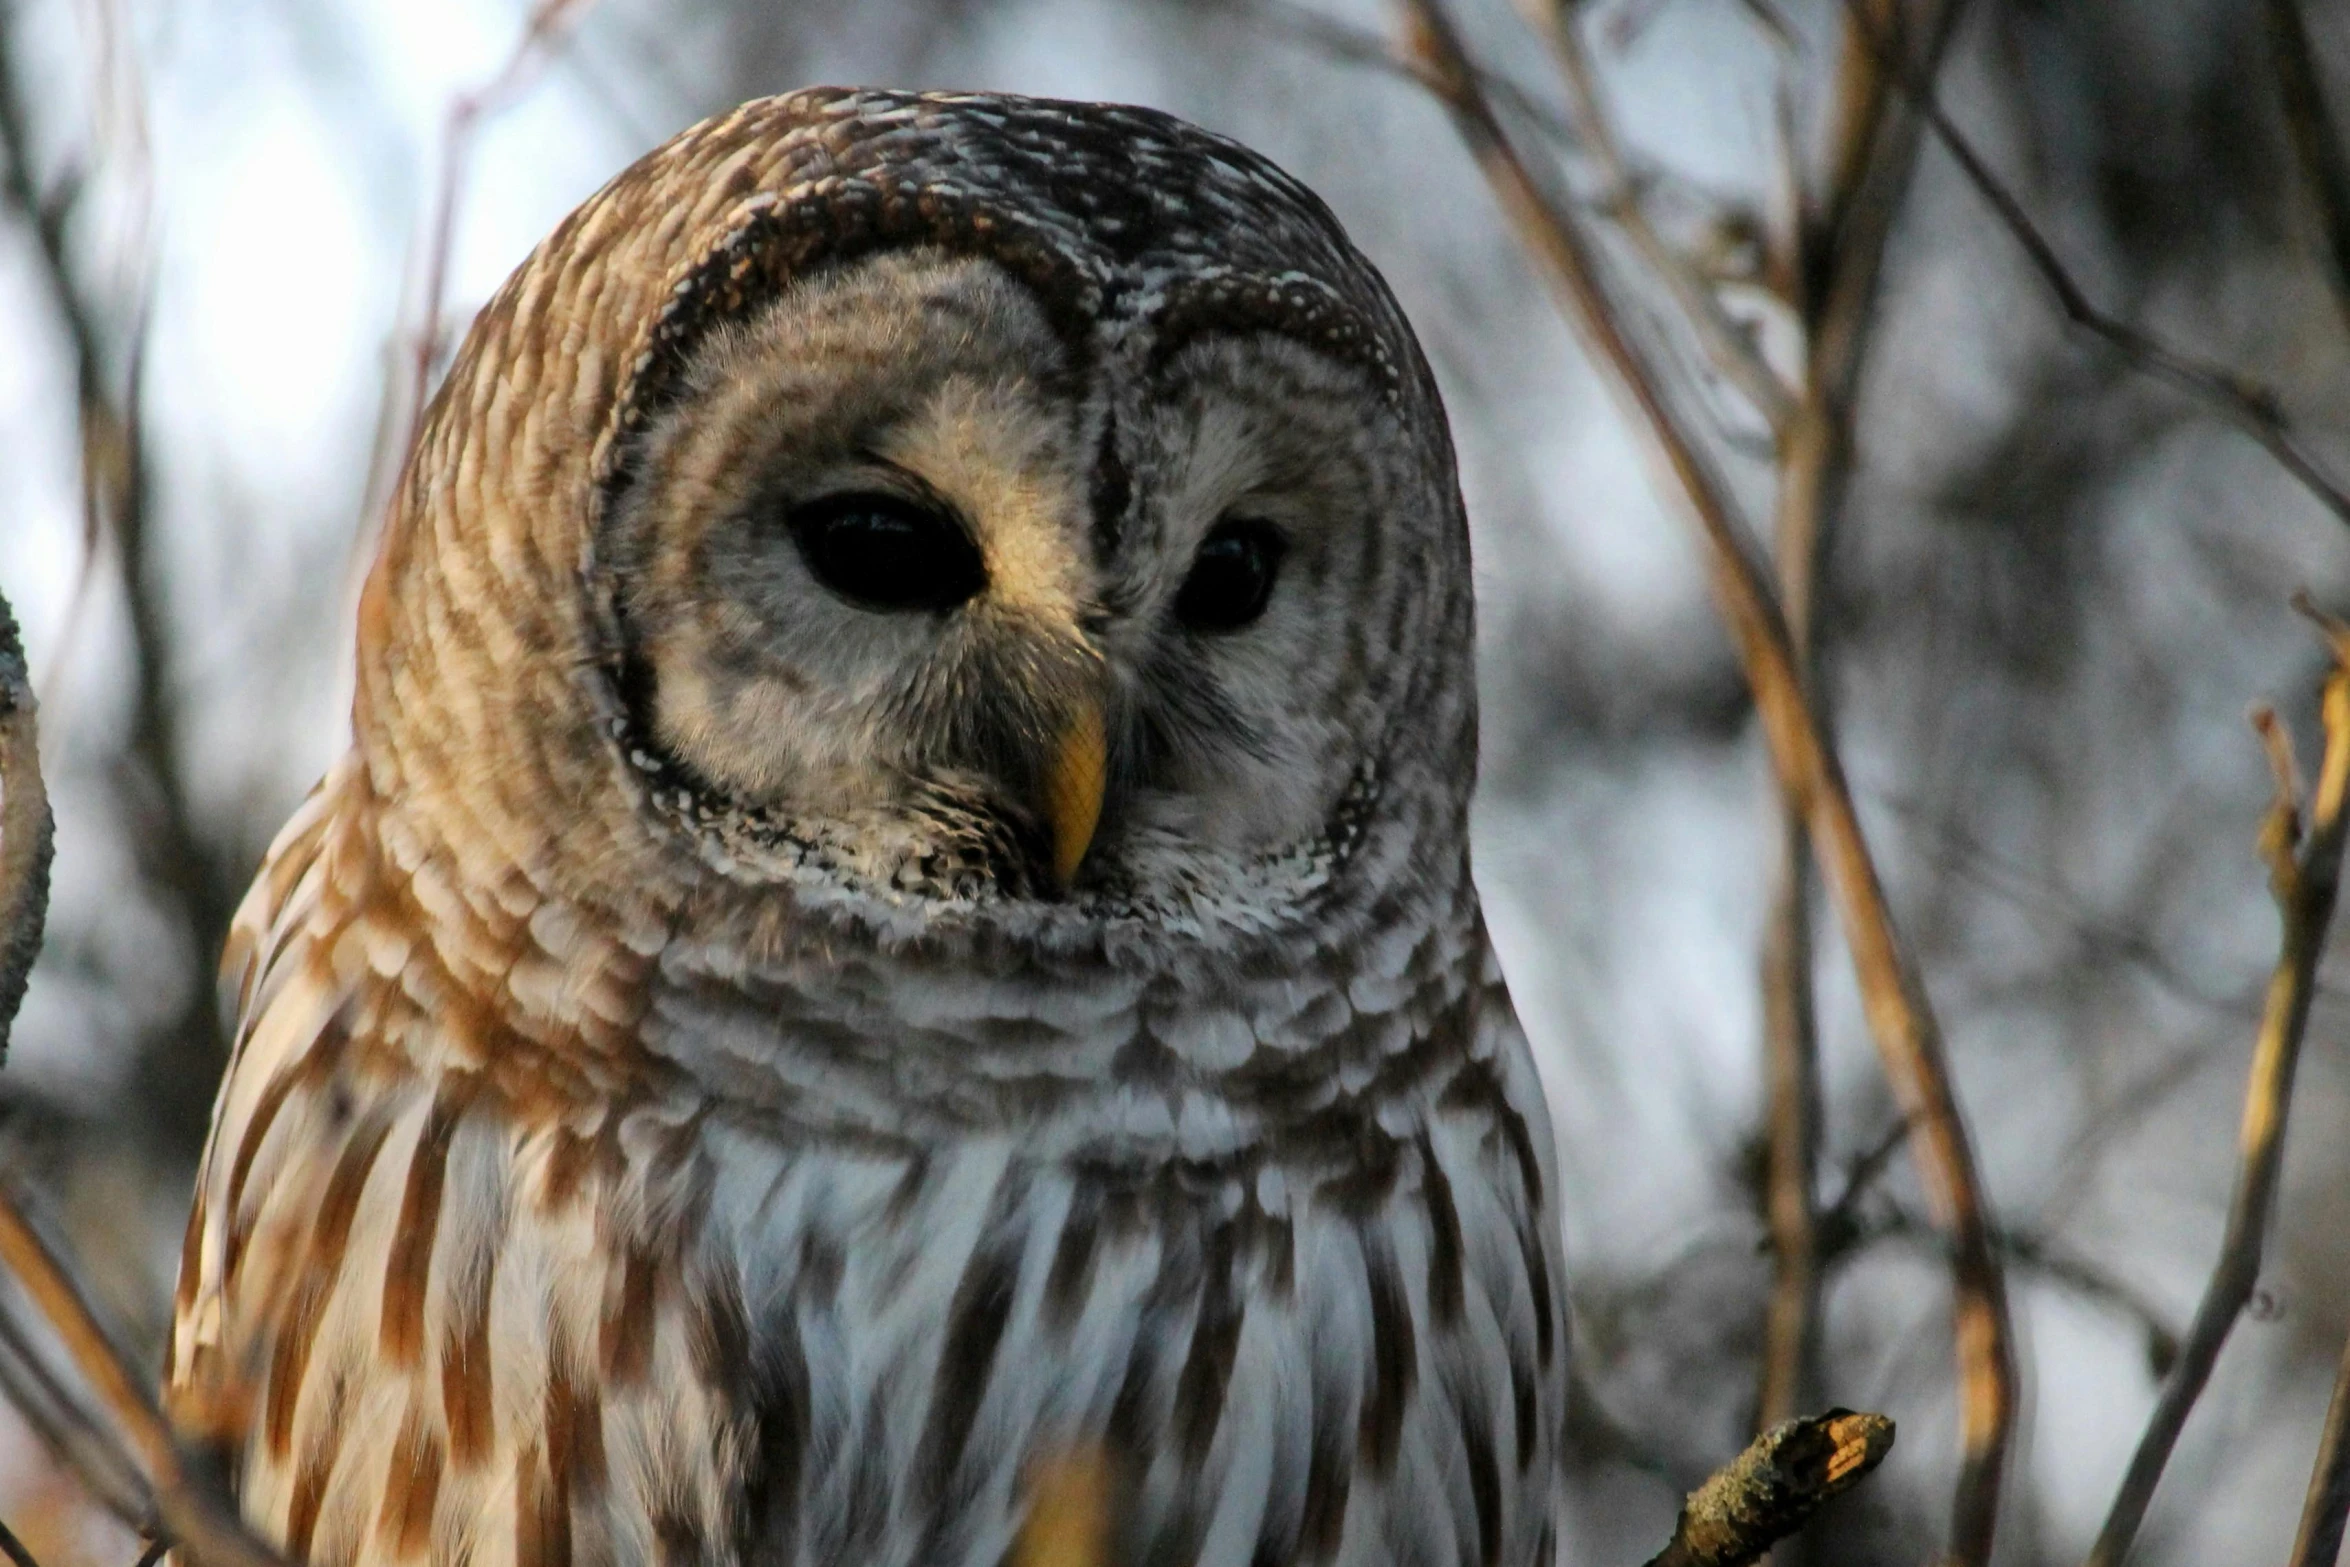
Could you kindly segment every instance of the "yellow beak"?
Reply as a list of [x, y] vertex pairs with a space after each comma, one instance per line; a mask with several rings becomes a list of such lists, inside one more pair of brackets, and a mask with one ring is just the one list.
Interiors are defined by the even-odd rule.
[[1106, 733], [1100, 705], [1090, 700], [1081, 705], [1060, 734], [1049, 765], [1046, 806], [1052, 841], [1054, 876], [1061, 887], [1068, 887], [1086, 854], [1098, 826], [1106, 783]]

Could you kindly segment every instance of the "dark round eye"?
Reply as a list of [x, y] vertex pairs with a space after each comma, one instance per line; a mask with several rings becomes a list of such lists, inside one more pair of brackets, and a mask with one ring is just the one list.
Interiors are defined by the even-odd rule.
[[984, 588], [986, 577], [980, 554], [964, 528], [951, 516], [900, 497], [879, 493], [855, 493], [826, 497], [794, 509], [785, 519], [811, 572], [826, 586], [858, 604], [881, 610], [946, 611], [968, 600]]
[[1217, 525], [1202, 544], [1175, 601], [1175, 614], [1182, 623], [1195, 630], [1217, 632], [1236, 630], [1257, 621], [1269, 602], [1279, 565], [1287, 547], [1285, 538], [1272, 524], [1252, 519], [1231, 519]]

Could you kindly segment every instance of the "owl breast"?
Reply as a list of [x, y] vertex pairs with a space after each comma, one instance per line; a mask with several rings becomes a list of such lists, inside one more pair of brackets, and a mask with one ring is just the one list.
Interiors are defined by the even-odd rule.
[[[1177, 1091], [1143, 1037], [1147, 982], [990, 1047], [966, 1044], [959, 1077], [905, 1043], [909, 1082], [933, 1081], [883, 1127], [853, 1051], [828, 1062], [795, 970], [721, 991], [686, 982], [649, 1010], [655, 1058], [622, 1083], [572, 1083], [569, 1101], [517, 1065], [527, 1039], [467, 1036], [435, 964], [409, 952], [399, 987], [337, 980], [330, 950], [364, 952], [366, 921], [337, 905], [327, 810], [314, 804], [246, 911], [245, 1028], [192, 1223], [174, 1349], [174, 1397], [182, 1411], [246, 1407], [235, 1450], [247, 1515], [307, 1561], [999, 1563], [1014, 1549], [1038, 1473], [1072, 1455], [1105, 1465], [1122, 1561], [1527, 1563], [1546, 1560], [1565, 1354], [1543, 1114], [1513, 1017], [1486, 959], [1458, 1005], [1419, 1025], [1333, 1031], [1322, 1063], [1256, 1048]], [[1081, 1073], [1092, 1054], [1149, 1066]]]

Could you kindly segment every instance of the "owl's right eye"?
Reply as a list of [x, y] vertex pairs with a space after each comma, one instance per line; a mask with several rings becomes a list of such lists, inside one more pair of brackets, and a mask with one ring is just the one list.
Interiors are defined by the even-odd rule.
[[860, 492], [825, 497], [792, 510], [785, 520], [811, 573], [828, 588], [863, 607], [891, 611], [915, 610], [943, 612], [968, 601], [985, 586], [984, 562], [968, 533], [954, 517], [893, 495]]

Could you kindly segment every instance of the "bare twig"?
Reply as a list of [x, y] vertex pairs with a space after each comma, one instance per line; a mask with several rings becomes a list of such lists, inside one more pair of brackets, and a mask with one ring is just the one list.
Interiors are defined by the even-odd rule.
[[2350, 162], [2346, 162], [2337, 125], [2326, 100], [2298, 0], [2267, 0], [2271, 54], [2287, 130], [2322, 228], [2326, 274], [2339, 309], [2350, 321]]
[[2257, 1281], [2281, 1169], [2294, 1078], [2327, 928], [2334, 908], [2345, 835], [2345, 797], [2350, 794], [2350, 625], [2316, 614], [2302, 598], [2296, 605], [2319, 621], [2333, 648], [2336, 666], [2325, 682], [2321, 706], [2326, 745], [2315, 793], [2305, 799], [2277, 717], [2265, 707], [2254, 714], [2277, 776], [2274, 800], [2260, 836], [2283, 931], [2252, 1060], [2240, 1139], [2240, 1162], [2219, 1260], [2089, 1559], [2090, 1567], [2121, 1567], [2175, 1443]]
[[17, 1535], [4, 1524], [0, 1522], [0, 1555], [4, 1555], [12, 1567], [39, 1567], [38, 1561]]
[[2350, 1341], [2346, 1341], [2291, 1558], [2289, 1567], [2333, 1567], [2339, 1557], [2344, 1533], [2345, 1513], [2350, 1511]]
[[[2153, 1375], [2165, 1376], [2178, 1359], [2180, 1339], [2159, 1308], [2132, 1285], [2035, 1233], [2000, 1226], [1994, 1231], [1993, 1245], [2017, 1271], [2032, 1274], [2082, 1300], [2102, 1306], [2132, 1321], [2141, 1333]], [[1896, 1239], [1941, 1251], [1944, 1239], [1924, 1217], [1896, 1204], [1887, 1204], [1881, 1212], [1865, 1216], [1854, 1213], [1838, 1224], [1823, 1223], [1821, 1255], [1823, 1272], [1850, 1261], [1879, 1240]]]
[[1807, 700], [1801, 670], [1772, 588], [1742, 541], [1742, 524], [1709, 455], [1678, 419], [1655, 372], [1625, 333], [1603, 283], [1595, 247], [1575, 214], [1552, 201], [1520, 159], [1470, 72], [1459, 38], [1438, 0], [1405, 0], [1415, 46], [1439, 71], [1443, 98], [1503, 207], [1597, 356], [1629, 399], [1687, 503], [1705, 546], [1716, 601], [1740, 656], [1781, 786], [1802, 807], [1851, 949], [1868, 1023], [1904, 1114], [1914, 1124], [1913, 1146], [1934, 1215], [1952, 1239], [1963, 1458], [1953, 1517], [1953, 1551], [1966, 1564], [1987, 1560], [2015, 1407], [2015, 1380], [2001, 1264], [1989, 1242], [1987, 1209], [1931, 1007], [1896, 926], [1839, 765]]
[[[1884, 251], [1907, 190], [1919, 139], [1913, 117], [1892, 112], [1893, 101], [1869, 51], [1849, 23], [1840, 58], [1826, 192], [1801, 202], [1789, 287], [1805, 331], [1806, 361], [1798, 405], [1783, 430], [1773, 548], [1789, 635], [1815, 713], [1826, 723], [1813, 609], [1826, 548], [1842, 503], [1851, 454], [1850, 412], [1874, 310]], [[1802, 1406], [1815, 1335], [1819, 1279], [1815, 1178], [1820, 1115], [1813, 982], [1811, 847], [1800, 800], [1782, 797], [1783, 822], [1763, 959], [1764, 1020], [1770, 1161], [1766, 1213], [1773, 1244], [1775, 1277], [1765, 1323], [1765, 1350], [1756, 1424], [1767, 1428]], [[1960, 4], [1929, 0], [1925, 31], [1937, 60], [1960, 15]], [[1880, 15], [1891, 13], [1893, 0], [1877, 0]]]
[[51, 1454], [78, 1478], [97, 1502], [130, 1528], [146, 1528], [153, 1520], [152, 1501], [136, 1460], [91, 1415], [54, 1372], [12, 1310], [0, 1309], [0, 1390]]
[[[2306, 447], [2278, 392], [2259, 381], [2181, 351], [2099, 309], [2070, 274], [2047, 239], [1941, 106], [1930, 79], [1903, 57], [1894, 42], [1863, 21], [1865, 35], [1978, 194], [1995, 212], [2071, 325], [2108, 344], [2132, 367], [2178, 388], [2249, 435], [2335, 517], [2350, 524], [2350, 490], [2329, 474]], [[1863, 0], [1844, 0], [1849, 15], [1861, 17]]]
[[1597, 163], [1604, 185], [1600, 207], [1619, 226], [1670, 293], [1716, 370], [1745, 396], [1776, 437], [1782, 438], [1795, 414], [1795, 397], [1761, 354], [1749, 330], [1729, 315], [1711, 284], [1660, 235], [1649, 218], [1639, 185], [1624, 155], [1598, 75], [1582, 39], [1570, 0], [1529, 0], [1523, 9], [1549, 43], [1567, 87], [1580, 143]]
[[[1389, 35], [1289, 0], [1212, 0], [1247, 23], [1311, 49], [1332, 60], [1385, 73], [1426, 90], [1436, 90], [1428, 63], [1397, 44]], [[1490, 70], [1481, 71], [1480, 82], [1489, 96], [1560, 142], [1572, 145], [1579, 140], [1576, 127], [1509, 77]]]
[[1763, 1205], [1773, 1264], [1773, 1285], [1766, 1309], [1756, 1425], [1767, 1430], [1801, 1403], [1812, 1380], [1821, 1267], [1816, 1181], [1821, 1117], [1814, 995], [1808, 836], [1791, 804], [1781, 829], [1773, 899], [1762, 955], [1763, 1031], [1767, 1101], [1767, 1164]]
[[1799, 1530], [1823, 1503], [1847, 1489], [1876, 1467], [1893, 1445], [1894, 1423], [1880, 1415], [1833, 1409], [1819, 1415], [1781, 1423], [1756, 1438], [1744, 1452], [1690, 1495], [1680, 1514], [1673, 1539], [1646, 1567], [1748, 1567], [1777, 1542]]
[[98, 1323], [69, 1272], [25, 1218], [13, 1195], [0, 1183], [0, 1260], [58, 1335], [69, 1357], [122, 1429], [152, 1479], [156, 1509], [166, 1533], [189, 1558], [203, 1567], [285, 1567], [278, 1556], [246, 1530], [232, 1505], [194, 1478], [184, 1461], [179, 1441]]
[[368, 468], [354, 562], [362, 564], [370, 558], [381, 506], [420, 426], [434, 385], [434, 374], [447, 343], [447, 291], [458, 217], [474, 140], [482, 126], [517, 101], [551, 52], [592, 0], [534, 0], [520, 36], [500, 67], [481, 84], [451, 96], [442, 126], [439, 168], [430, 215], [411, 263], [422, 267], [421, 283], [403, 290], [416, 296], [414, 321], [399, 336], [407, 343], [404, 369], [388, 396]]
[[[126, 772], [139, 824], [132, 837], [141, 869], [178, 907], [200, 963], [208, 963], [224, 939], [235, 898], [219, 856], [198, 827], [181, 765], [180, 710], [169, 663], [170, 632], [162, 585], [148, 558], [150, 478], [140, 413], [144, 304], [131, 308], [118, 392], [104, 325], [112, 311], [68, 253], [64, 225], [69, 204], [43, 200], [31, 157], [22, 103], [18, 97], [8, 12], [0, 11], [0, 196], [31, 219], [43, 279], [72, 348], [81, 430], [85, 513], [103, 520], [117, 547], [133, 648], [131, 740]], [[211, 986], [192, 983], [177, 1017], [143, 1044], [141, 1068], [131, 1075], [146, 1100], [146, 1120], [192, 1151], [205, 1123], [203, 1107], [223, 1055]]]

